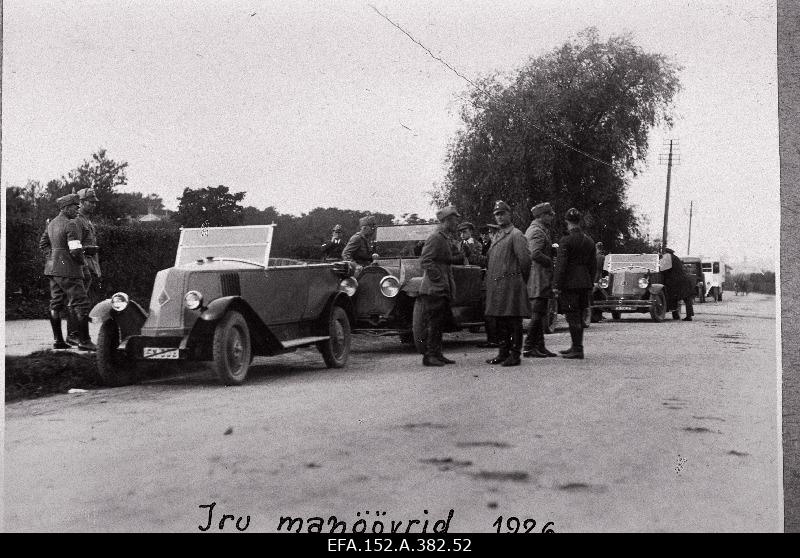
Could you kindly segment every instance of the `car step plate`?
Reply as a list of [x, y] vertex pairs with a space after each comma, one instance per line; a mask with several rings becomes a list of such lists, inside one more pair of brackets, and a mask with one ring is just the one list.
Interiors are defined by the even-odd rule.
[[161, 347], [143, 347], [143, 356], [147, 359], [179, 359], [179, 349], [169, 349]]

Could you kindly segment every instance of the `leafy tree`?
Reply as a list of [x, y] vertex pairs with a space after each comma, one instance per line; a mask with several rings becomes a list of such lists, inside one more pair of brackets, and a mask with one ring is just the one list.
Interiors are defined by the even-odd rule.
[[452, 203], [473, 222], [491, 222], [492, 202], [502, 198], [512, 206], [516, 224], [526, 226], [530, 220], [529, 207], [549, 200], [560, 216], [570, 207], [576, 207], [585, 213], [587, 232], [612, 250], [640, 236], [637, 218], [625, 199], [628, 180], [639, 172], [648, 150], [649, 129], [660, 124], [671, 126], [671, 103], [679, 89], [678, 68], [661, 55], [645, 53], [626, 35], [613, 37], [602, 43], [595, 28], [589, 28], [573, 41], [530, 61], [514, 76], [506, 79], [489, 75], [470, 93], [471, 103], [462, 109], [463, 129], [452, 139], [447, 159], [449, 167], [446, 179], [434, 192], [434, 201], [439, 207]]
[[68, 189], [76, 191], [85, 188], [93, 188], [98, 199], [96, 215], [114, 221], [121, 219], [129, 215], [125, 210], [130, 207], [127, 199], [116, 192], [116, 188], [127, 184], [126, 170], [128, 162], [117, 162], [107, 156], [106, 149], [100, 148], [96, 153], [92, 154], [91, 160], [84, 160], [83, 164], [69, 172], [62, 180]]
[[185, 188], [182, 196], [178, 198], [179, 202], [176, 221], [185, 227], [218, 226], [233, 226], [243, 224], [244, 208], [239, 204], [245, 197], [245, 192], [231, 193], [228, 187], [220, 185], [216, 187], [208, 187], [199, 189]]
[[420, 218], [417, 213], [406, 213], [401, 215], [400, 219], [396, 219], [396, 224], [406, 224], [410, 225], [421, 224], [429, 224], [438, 222], [435, 218], [428, 219]]

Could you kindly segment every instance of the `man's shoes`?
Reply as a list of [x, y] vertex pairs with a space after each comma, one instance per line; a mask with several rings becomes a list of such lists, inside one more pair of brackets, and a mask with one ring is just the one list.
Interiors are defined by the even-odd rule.
[[90, 340], [92, 339], [89, 339], [85, 341], [81, 341], [78, 345], [78, 349], [86, 351], [97, 351], [97, 346]]
[[582, 349], [576, 349], [572, 351], [564, 353], [561, 356], [566, 359], [584, 359], [584, 354]]
[[576, 351], [575, 350], [575, 348], [571, 346], [567, 349], [563, 350], [559, 350], [558, 353], [562, 355]]
[[448, 358], [441, 354], [440, 354], [436, 356], [438, 359], [446, 364], [454, 364], [457, 362], [453, 360]]
[[56, 350], [63, 350], [72, 349], [71, 345], [70, 345], [63, 341], [55, 341], [53, 345], [53, 349]]
[[692, 321], [692, 317], [690, 316], [688, 316], [684, 318], [683, 321]]
[[80, 342], [77, 336], [73, 334], [69, 334], [66, 339], [66, 343], [70, 346], [77, 346], [81, 343]]
[[445, 362], [434, 356], [430, 357], [425, 356], [423, 359], [423, 366], [433, 366], [440, 367], [445, 366]]
[[507, 359], [509, 355], [497, 355], [499, 356], [487, 360], [486, 363], [495, 365], [504, 363], [506, 359]]
[[549, 355], [543, 352], [537, 348], [532, 348], [534, 349], [527, 350], [522, 353], [522, 356], [529, 358], [533, 357], [534, 358], [547, 358]]
[[543, 353], [544, 354], [548, 357], [554, 357], [558, 356], [557, 354], [550, 351], [543, 346], [539, 347], [538, 348], [539, 352]]
[[519, 354], [510, 354], [500, 365], [505, 367], [509, 366], [520, 366], [521, 360]]

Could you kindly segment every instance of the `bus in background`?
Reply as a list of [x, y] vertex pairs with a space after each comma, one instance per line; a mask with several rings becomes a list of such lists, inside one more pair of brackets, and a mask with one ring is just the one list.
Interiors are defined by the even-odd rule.
[[724, 267], [719, 258], [712, 258], [702, 257], [702, 269], [704, 277], [705, 287], [705, 291], [702, 297], [709, 297], [715, 301], [722, 301], [723, 283], [725, 278]]

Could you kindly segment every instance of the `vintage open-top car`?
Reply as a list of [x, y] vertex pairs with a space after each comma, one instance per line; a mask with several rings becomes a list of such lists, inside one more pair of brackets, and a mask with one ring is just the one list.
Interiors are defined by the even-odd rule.
[[[377, 231], [376, 249], [381, 255], [373, 263], [358, 270], [356, 276], [358, 287], [353, 299], [354, 333], [373, 333], [383, 335], [399, 335], [402, 342], [413, 343], [420, 352], [424, 351], [425, 333], [423, 326], [421, 304], [416, 303], [424, 272], [419, 256], [419, 251], [423, 242], [437, 228], [435, 224], [380, 227]], [[453, 265], [452, 269], [456, 286], [456, 295], [451, 304], [453, 319], [446, 324], [444, 331], [451, 332], [466, 328], [476, 332], [484, 323], [484, 299], [483, 271], [479, 266], [467, 265]]]
[[328, 367], [343, 367], [348, 360], [353, 309], [349, 293], [353, 295], [355, 282], [346, 263], [309, 264], [292, 260], [269, 258], [273, 226], [245, 226], [182, 230], [174, 267], [159, 271], [156, 276], [148, 311], [121, 291], [98, 304], [91, 311], [92, 320], [101, 324], [98, 336], [97, 366], [100, 377], [108, 385], [120, 385], [135, 381], [137, 363], [170, 360], [210, 361], [220, 380], [227, 385], [244, 383], [252, 358], [257, 355], [276, 355], [315, 344]]
[[611, 313], [614, 320], [620, 319], [622, 313], [650, 313], [651, 318], [658, 323], [664, 320], [667, 308], [667, 298], [661, 275], [661, 262], [658, 254], [610, 254], [605, 257], [604, 270], [609, 273], [600, 279], [598, 287], [603, 290], [603, 297], [595, 296], [591, 306]]

